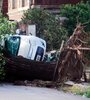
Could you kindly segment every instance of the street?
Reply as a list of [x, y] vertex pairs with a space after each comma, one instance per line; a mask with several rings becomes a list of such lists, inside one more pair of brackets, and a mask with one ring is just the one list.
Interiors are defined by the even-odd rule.
[[71, 99], [76, 100], [90, 100], [84, 97], [78, 96], [74, 96], [76, 95], [61, 92], [54, 89], [42, 88], [35, 87], [23, 86], [18, 86], [7, 84], [1, 84], [0, 87], [0, 100], [73, 100]]

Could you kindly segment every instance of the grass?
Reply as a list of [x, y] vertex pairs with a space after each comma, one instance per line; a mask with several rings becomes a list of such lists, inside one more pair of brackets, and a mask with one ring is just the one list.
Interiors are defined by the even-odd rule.
[[90, 87], [83, 87], [78, 85], [74, 85], [72, 86], [63, 88], [63, 89], [65, 92], [69, 92], [74, 94], [84, 96], [88, 98], [90, 98]]

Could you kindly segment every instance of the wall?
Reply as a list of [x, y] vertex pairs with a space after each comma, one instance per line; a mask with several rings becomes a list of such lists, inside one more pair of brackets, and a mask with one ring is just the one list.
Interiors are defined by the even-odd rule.
[[46, 5], [58, 5], [63, 4], [70, 3], [74, 4], [80, 2], [82, 0], [34, 0], [35, 4], [38, 5], [36, 4], [41, 5], [39, 4]]
[[[8, 7], [7, 4], [7, 0], [4, 0], [4, 5], [6, 8], [6, 10], [4, 7], [4, 12], [6, 13], [7, 12], [7, 6], [8, 8], [8, 15], [10, 20], [15, 20], [20, 21], [23, 15], [23, 11], [26, 10], [31, 7], [32, 8], [37, 7], [46, 8], [51, 7], [51, 9], [54, 8], [56, 9], [59, 8], [59, 5], [62, 4], [70, 3], [74, 4], [82, 0], [33, 0], [29, 1], [31, 0], [25, 0], [26, 3], [25, 7], [23, 7], [21, 6], [22, 2], [22, 0], [15, 0], [16, 8], [14, 9], [12, 9], [12, 0], [8, 0]], [[30, 3], [31, 2], [31, 5]]]
[[9, 3], [8, 8], [8, 15], [10, 20], [15, 20], [20, 21], [23, 15], [23, 12], [29, 8], [29, 0], [25, 0], [25, 6], [23, 8], [21, 4], [22, 4], [22, 0], [15, 0], [15, 8], [13, 8], [12, 4], [12, 0], [8, 0], [8, 5]]
[[5, 16], [7, 16], [8, 8], [8, 0], [3, 0], [3, 2], [2, 11]]

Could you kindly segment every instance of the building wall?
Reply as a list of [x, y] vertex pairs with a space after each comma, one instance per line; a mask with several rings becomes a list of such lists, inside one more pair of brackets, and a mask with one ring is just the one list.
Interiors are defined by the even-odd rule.
[[46, 5], [58, 5], [63, 4], [70, 3], [74, 4], [80, 2], [82, 0], [33, 0], [34, 2], [34, 4], [38, 5], [36, 4], [41, 5], [39, 4]]
[[[29, 0], [14, 0], [16, 1], [12, 0], [8, 0], [8, 15], [10, 20], [15, 20], [20, 21], [23, 15], [23, 12], [29, 8]], [[22, 7], [22, 1], [26, 2], [25, 3]]]
[[[40, 7], [38, 8], [42, 7], [40, 8], [46, 8], [50, 7], [53, 8], [57, 8], [55, 9], [59, 8], [60, 3], [61, 4], [72, 3], [74, 4], [82, 0], [9, 0], [8, 1], [8, 15], [10, 20], [15, 20], [20, 21], [23, 15], [23, 11], [27, 10], [29, 8]], [[22, 1], [24, 1], [25, 2], [25, 6], [22, 6]], [[12, 2], [14, 1], [15, 3]], [[4, 0], [6, 1], [8, 0], [6, 0]], [[14, 4], [14, 8], [13, 6]]]
[[81, 1], [82, 0], [30, 0], [32, 1], [31, 4], [31, 8], [37, 7], [46, 8], [57, 8], [62, 4], [70, 4], [68, 3], [73, 4], [75, 4]]
[[3, 2], [2, 11], [5, 16], [7, 16], [8, 8], [8, 0], [3, 0]]
[[63, 4], [70, 4], [68, 3], [73, 4], [75, 4], [81, 1], [82, 0], [32, 0], [31, 7], [32, 8], [42, 8], [47, 10], [52, 13], [56, 15], [57, 15], [61, 12], [59, 11], [60, 9], [60, 5]]

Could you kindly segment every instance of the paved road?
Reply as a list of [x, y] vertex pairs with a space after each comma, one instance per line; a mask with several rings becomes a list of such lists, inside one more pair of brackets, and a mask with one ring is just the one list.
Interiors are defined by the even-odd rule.
[[90, 100], [90, 99], [84, 98], [86, 97], [74, 96], [74, 95], [61, 92], [54, 89], [43, 88], [33, 87], [18, 86], [8, 85], [3, 84], [1, 85], [0, 86], [0, 100]]

